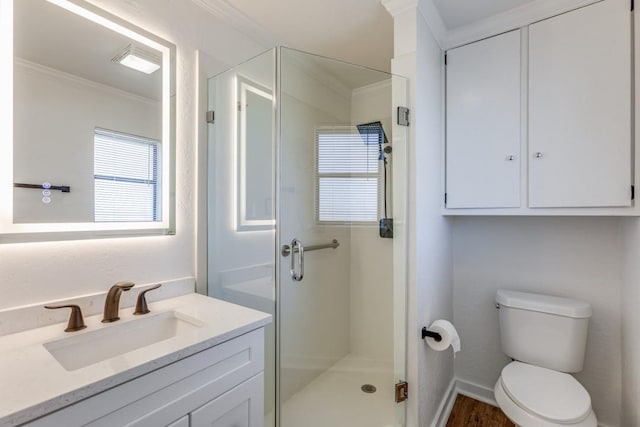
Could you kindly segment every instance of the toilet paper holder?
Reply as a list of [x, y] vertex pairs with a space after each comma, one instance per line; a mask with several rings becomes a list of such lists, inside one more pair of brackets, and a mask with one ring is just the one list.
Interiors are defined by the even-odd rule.
[[433, 338], [436, 342], [441, 342], [442, 338], [441, 334], [434, 332], [428, 330], [427, 327], [423, 327], [422, 330], [422, 339], [424, 339], [427, 337]]

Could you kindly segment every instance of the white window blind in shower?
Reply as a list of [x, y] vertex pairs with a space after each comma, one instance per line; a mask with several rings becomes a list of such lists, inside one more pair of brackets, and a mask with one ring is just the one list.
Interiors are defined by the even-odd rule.
[[100, 129], [96, 129], [94, 135], [95, 221], [102, 222], [118, 222], [125, 221], [139, 222], [160, 220], [159, 216], [160, 196], [161, 192], [158, 178], [160, 174], [160, 152], [159, 141]]
[[374, 223], [378, 221], [379, 187], [380, 180], [379, 155], [379, 146], [376, 141], [368, 141], [366, 136], [362, 137], [354, 126], [342, 126], [338, 127], [321, 127], [316, 129], [316, 218], [319, 223]]

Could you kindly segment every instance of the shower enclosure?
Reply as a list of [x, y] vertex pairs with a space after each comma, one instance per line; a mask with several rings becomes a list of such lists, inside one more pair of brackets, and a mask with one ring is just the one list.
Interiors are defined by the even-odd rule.
[[304, 426], [387, 427], [404, 425], [405, 404], [401, 400], [405, 374], [406, 226], [406, 127], [396, 124], [397, 106], [406, 106], [406, 79], [386, 73], [285, 48], [275, 48], [208, 80], [208, 291], [211, 296], [273, 314], [274, 322], [267, 328], [265, 366], [265, 426], [296, 427]]

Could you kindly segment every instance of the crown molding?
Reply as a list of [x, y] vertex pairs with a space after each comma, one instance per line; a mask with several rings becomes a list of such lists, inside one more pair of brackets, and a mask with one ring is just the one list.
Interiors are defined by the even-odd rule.
[[381, 0], [382, 5], [383, 5], [391, 16], [394, 17], [407, 11], [415, 9], [418, 7], [419, 0]]
[[382, 4], [393, 17], [411, 10], [417, 10], [426, 22], [437, 42], [444, 51], [453, 48], [502, 33], [529, 25], [538, 21], [604, 0], [537, 0], [504, 12], [475, 22], [471, 24], [452, 29], [448, 29], [441, 16], [433, 0], [381, 0]]
[[270, 48], [281, 44], [274, 35], [241, 11], [235, 7], [229, 2], [225, 0], [190, 0], [196, 5], [223, 21], [238, 31], [247, 36], [260, 45], [266, 48]]
[[446, 50], [501, 33], [523, 27], [544, 19], [604, 0], [538, 0], [479, 21], [472, 24], [449, 31], [442, 47]]
[[37, 63], [18, 57], [14, 57], [14, 65], [23, 69], [30, 70], [74, 83], [77, 85], [81, 85], [112, 94], [124, 98], [156, 107], [160, 106], [160, 101], [140, 95], [128, 92], [124, 90], [88, 79], [53, 68]]
[[423, 18], [426, 22], [431, 32], [439, 46], [443, 49], [448, 35], [448, 30], [433, 0], [421, 0], [418, 5], [418, 9]]

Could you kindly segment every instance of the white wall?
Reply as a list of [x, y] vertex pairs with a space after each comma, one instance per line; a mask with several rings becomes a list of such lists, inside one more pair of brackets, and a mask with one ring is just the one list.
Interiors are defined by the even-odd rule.
[[20, 62], [15, 66], [14, 87], [14, 180], [21, 183], [38, 184], [46, 181], [56, 185], [67, 185], [72, 187], [70, 193], [52, 192], [52, 203], [42, 204], [40, 191], [29, 189], [14, 189], [14, 222], [94, 222], [94, 129], [101, 128], [161, 140], [161, 106], [158, 102], [95, 83], [31, 63]]
[[434, 422], [453, 377], [453, 359], [451, 351], [437, 352], [430, 350], [420, 338], [420, 328], [439, 318], [452, 320], [453, 312], [451, 234], [449, 221], [440, 215], [441, 197], [441, 170], [443, 127], [442, 103], [443, 99], [442, 80], [443, 54], [414, 2], [397, 2], [402, 7], [394, 8], [394, 2], [389, 2], [388, 8], [394, 15], [395, 44], [392, 72], [409, 78], [409, 96], [412, 112], [409, 149], [409, 201], [408, 210], [409, 260], [407, 354], [407, 369], [409, 381], [409, 394], [407, 418], [407, 426], [427, 426]]
[[[116, 281], [126, 279], [144, 283], [195, 275], [194, 239], [195, 229], [195, 175], [196, 71], [195, 66], [196, 48], [215, 53], [220, 65], [237, 63], [260, 52], [263, 48], [242, 35], [230, 29], [226, 24], [206, 13], [191, 2], [176, 2], [168, 0], [138, 0], [134, 2], [122, 0], [94, 0], [93, 3], [177, 45], [177, 110], [176, 235], [172, 236], [15, 244], [0, 245], [0, 294], [0, 308], [10, 307], [104, 290]], [[228, 40], [233, 40], [235, 49], [228, 49]]]
[[[355, 227], [351, 228], [350, 278], [350, 354], [355, 357], [392, 363], [394, 352], [393, 283], [393, 240], [380, 237], [377, 225]], [[381, 121], [389, 142], [392, 142], [391, 109], [392, 102], [391, 79], [354, 90], [351, 99], [351, 125], [356, 125], [376, 121]], [[394, 162], [393, 154], [388, 156], [388, 189], [392, 186], [391, 175], [391, 166]], [[388, 216], [392, 218], [392, 195], [388, 190]], [[379, 210], [381, 219], [383, 210], [382, 205]]]
[[623, 238], [623, 264], [622, 307], [622, 412], [622, 426], [636, 426], [640, 424], [640, 299], [640, 219], [630, 218], [621, 220], [621, 231]]
[[592, 304], [594, 313], [590, 323], [584, 370], [575, 376], [590, 393], [594, 410], [601, 424], [615, 426], [620, 425], [621, 349], [620, 313], [623, 252], [617, 218], [531, 218], [485, 217], [481, 218], [456, 218], [453, 223], [454, 285], [454, 320], [461, 337], [463, 350], [455, 360], [456, 377], [492, 390], [503, 367], [511, 360], [501, 352], [498, 325], [498, 314], [495, 308], [495, 294], [497, 289], [503, 288], [582, 299]]

